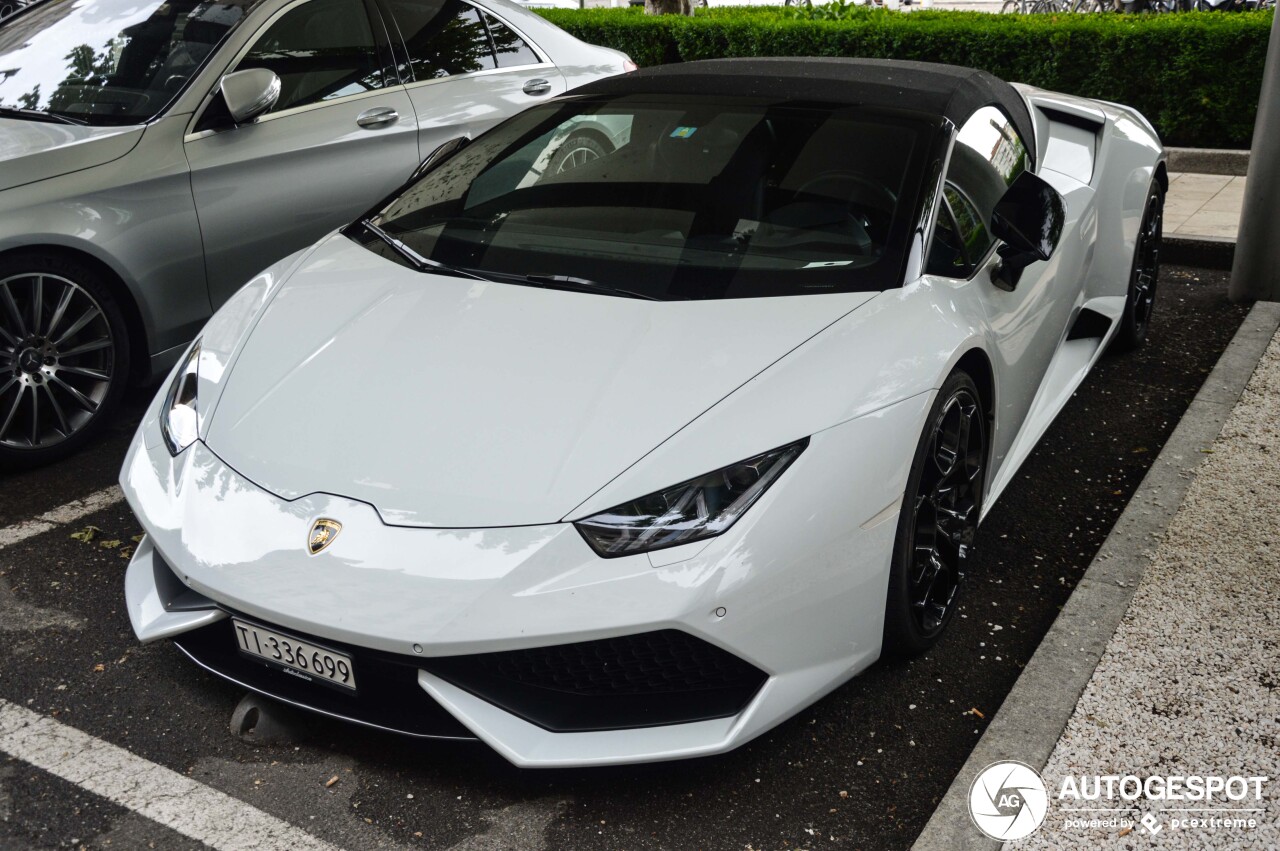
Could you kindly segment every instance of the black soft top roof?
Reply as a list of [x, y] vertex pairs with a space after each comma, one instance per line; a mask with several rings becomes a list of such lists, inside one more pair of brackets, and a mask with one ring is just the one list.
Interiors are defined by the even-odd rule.
[[1033, 157], [1035, 148], [1032, 120], [1023, 98], [1007, 83], [983, 71], [951, 65], [893, 60], [816, 57], [812, 58], [765, 58], [708, 60], [651, 67], [636, 72], [595, 81], [574, 90], [573, 94], [623, 94], [636, 93], [745, 96], [902, 108], [949, 119], [958, 126], [983, 105], [997, 104], [1013, 121]]

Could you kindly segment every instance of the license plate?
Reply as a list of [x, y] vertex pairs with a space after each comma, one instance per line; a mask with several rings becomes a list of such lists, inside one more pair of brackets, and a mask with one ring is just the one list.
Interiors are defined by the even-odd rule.
[[232, 622], [238, 645], [242, 652], [265, 661], [270, 665], [303, 680], [336, 686], [354, 691], [356, 687], [353, 665], [349, 656], [311, 643], [232, 618]]

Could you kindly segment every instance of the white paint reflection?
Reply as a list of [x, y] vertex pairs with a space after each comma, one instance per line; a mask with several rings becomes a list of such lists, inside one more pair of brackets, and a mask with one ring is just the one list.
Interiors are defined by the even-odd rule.
[[[536, 557], [564, 529], [554, 526], [497, 529], [433, 530], [414, 528], [386, 529], [386, 549], [392, 552], [417, 553], [397, 564], [395, 568], [407, 576], [427, 579], [475, 582], [498, 580], [523, 567]], [[388, 561], [377, 558], [388, 554], [384, 551], [368, 559], [353, 560], [352, 565], [359, 567], [388, 567]]]
[[[372, 570], [386, 571], [420, 579], [468, 582], [487, 582], [502, 578], [532, 559], [564, 529], [555, 526], [502, 529], [441, 530], [387, 527], [370, 505], [320, 493], [291, 503], [281, 500], [240, 477], [201, 444], [195, 444], [185, 482], [174, 490], [186, 495], [147, 494], [145, 502], [182, 504], [181, 517], [167, 528], [180, 529], [184, 548], [203, 566], [227, 568], [249, 567], [262, 570], [260, 581], [270, 585], [272, 573], [282, 573], [296, 582], [296, 569], [303, 564], [316, 577], [333, 571]], [[334, 517], [344, 524], [343, 530], [326, 553], [313, 557], [306, 553], [304, 545], [311, 521], [318, 516]], [[140, 487], [151, 487], [139, 475]]]
[[656, 572], [646, 561], [642, 563], [637, 559], [637, 568], [621, 573], [610, 572], [602, 576], [599, 571], [600, 565], [596, 564], [581, 565], [568, 570], [516, 592], [511, 596], [520, 597], [528, 597], [573, 591], [614, 582], [640, 578]]
[[306, 520], [298, 515], [297, 508], [272, 497], [245, 482], [223, 465], [201, 444], [192, 447], [193, 458], [189, 473], [190, 490], [182, 501], [186, 518], [190, 521], [183, 524], [181, 534], [183, 546], [201, 565], [214, 566], [257, 564], [275, 550], [295, 549], [301, 554], [306, 532]]

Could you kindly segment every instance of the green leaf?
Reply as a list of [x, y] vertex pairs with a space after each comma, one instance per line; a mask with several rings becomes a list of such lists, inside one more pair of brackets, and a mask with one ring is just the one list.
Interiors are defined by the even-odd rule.
[[70, 538], [86, 543], [91, 543], [102, 530], [98, 527], [90, 525], [85, 527], [79, 531], [71, 534]]

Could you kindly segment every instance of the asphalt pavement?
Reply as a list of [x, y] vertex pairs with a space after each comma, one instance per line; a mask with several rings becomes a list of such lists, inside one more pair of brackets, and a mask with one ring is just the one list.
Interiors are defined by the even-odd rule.
[[1225, 274], [1167, 267], [1149, 345], [1137, 354], [1104, 357], [988, 518], [979, 535], [974, 568], [955, 627], [933, 653], [911, 663], [878, 665], [808, 710], [733, 754], [688, 762], [583, 771], [521, 771], [479, 744], [414, 742], [329, 721], [292, 719], [276, 742], [244, 741], [229, 730], [241, 691], [203, 672], [167, 643], [138, 646], [123, 606], [122, 576], [139, 525], [111, 491], [121, 458], [150, 391], [132, 393], [125, 419], [97, 443], [58, 466], [0, 477], [0, 750], [11, 756], [0, 763], [0, 848], [238, 848], [671, 849], [904, 848], [910, 845], [1032, 653], [1245, 312], [1225, 300]]

